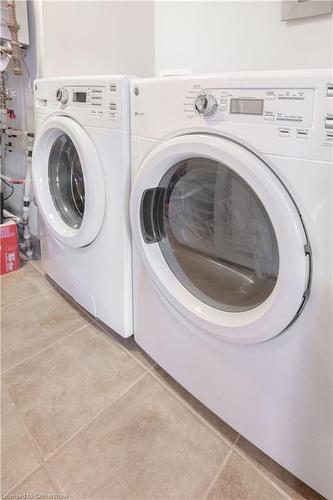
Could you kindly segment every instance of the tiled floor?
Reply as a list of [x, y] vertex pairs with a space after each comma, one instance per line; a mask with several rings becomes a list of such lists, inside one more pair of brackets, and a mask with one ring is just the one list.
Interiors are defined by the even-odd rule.
[[174, 381], [138, 348], [133, 339], [122, 339], [85, 313], [55, 289], [34, 264], [28, 263], [17, 273], [3, 277], [1, 281], [2, 361], [2, 494], [8, 498], [17, 498], [23, 495], [54, 495], [58, 498], [151, 500], [156, 499], [246, 499], [321, 498], [317, 494], [263, 454], [207, 409]]

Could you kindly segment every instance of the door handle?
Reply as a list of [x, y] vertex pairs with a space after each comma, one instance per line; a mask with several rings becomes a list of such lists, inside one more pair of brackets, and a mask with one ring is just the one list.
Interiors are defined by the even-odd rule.
[[164, 206], [166, 189], [158, 187], [145, 190], [142, 196], [140, 208], [140, 218], [142, 235], [145, 243], [149, 244], [159, 242], [165, 237], [164, 216]]

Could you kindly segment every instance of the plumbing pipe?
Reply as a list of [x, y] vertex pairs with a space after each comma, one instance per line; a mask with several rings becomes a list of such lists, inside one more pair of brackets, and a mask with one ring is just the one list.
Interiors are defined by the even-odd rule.
[[25, 183], [25, 179], [18, 179], [6, 176], [6, 175], [1, 174], [1, 179], [3, 179], [8, 182], [12, 184], [23, 184]]
[[17, 216], [8, 211], [9, 210], [4, 209], [3, 212], [4, 217], [8, 219], [10, 218], [10, 219], [14, 220], [17, 224], [21, 222], [21, 221], [20, 217]]
[[26, 147], [13, 145], [12, 143], [7, 143], [5, 146], [6, 151], [11, 152], [15, 151], [18, 152], [26, 154]]
[[[4, 75], [5, 74], [1, 73], [0, 84], [0, 102], [1, 124], [1, 155], [0, 172], [2, 173], [3, 169], [4, 169], [6, 149], [5, 146], [6, 140], [6, 136], [5, 132], [7, 129], [7, 119], [6, 96], [6, 92], [4, 80]], [[0, 192], [2, 189], [2, 184], [0, 180]]]
[[15, 138], [19, 136], [24, 135], [24, 131], [23, 133], [21, 130], [14, 128], [9, 127], [6, 129], [4, 129], [4, 133], [10, 138]]
[[32, 248], [31, 237], [29, 223], [30, 200], [31, 184], [31, 174], [32, 154], [34, 139], [34, 134], [30, 133], [27, 133], [27, 142], [26, 165], [26, 176], [24, 185], [23, 208], [22, 215], [23, 233], [23, 237], [24, 241], [23, 246], [25, 254], [28, 258], [31, 258], [33, 253]]
[[20, 44], [18, 40], [18, 32], [20, 28], [19, 23], [18, 25], [16, 15], [15, 0], [7, 0], [8, 16], [8, 20], [7, 24], [11, 34], [11, 45], [12, 49], [11, 56], [14, 63], [13, 73], [16, 75], [22, 75], [23, 73], [21, 65], [21, 56], [22, 58]]

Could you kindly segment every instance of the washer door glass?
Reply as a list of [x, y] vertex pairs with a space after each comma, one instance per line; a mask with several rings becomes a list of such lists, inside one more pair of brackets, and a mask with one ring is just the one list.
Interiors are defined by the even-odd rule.
[[48, 169], [48, 176], [51, 195], [55, 206], [59, 214], [65, 223], [72, 228], [79, 229], [81, 225], [83, 218], [85, 206], [85, 190], [83, 173], [78, 153], [73, 143], [67, 134], [65, 133], [57, 137], [51, 149], [49, 158]]
[[196, 157], [184, 160], [173, 166], [163, 177], [158, 187], [160, 215], [156, 218], [160, 221], [159, 245], [165, 259], [177, 279], [194, 295], [206, 304], [222, 311], [239, 312], [250, 310], [264, 302], [272, 292], [277, 281], [279, 266], [279, 254], [276, 236], [271, 222], [265, 208], [252, 188], [233, 170], [220, 162], [205, 158]]

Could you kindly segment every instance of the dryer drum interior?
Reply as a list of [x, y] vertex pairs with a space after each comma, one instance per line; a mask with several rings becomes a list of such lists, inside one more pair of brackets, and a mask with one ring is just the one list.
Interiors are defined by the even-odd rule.
[[[195, 296], [203, 302], [222, 311], [241, 312], [255, 308], [267, 299], [273, 290], [276, 283], [279, 269], [279, 254], [277, 240], [272, 224], [265, 208], [252, 188], [233, 170], [224, 164], [208, 158], [193, 157], [179, 162], [166, 172], [154, 192], [153, 223], [158, 242], [163, 255], [170, 268], [179, 281]], [[146, 208], [149, 201], [147, 192], [143, 199], [142, 210]], [[141, 218], [147, 226], [147, 216]]]

